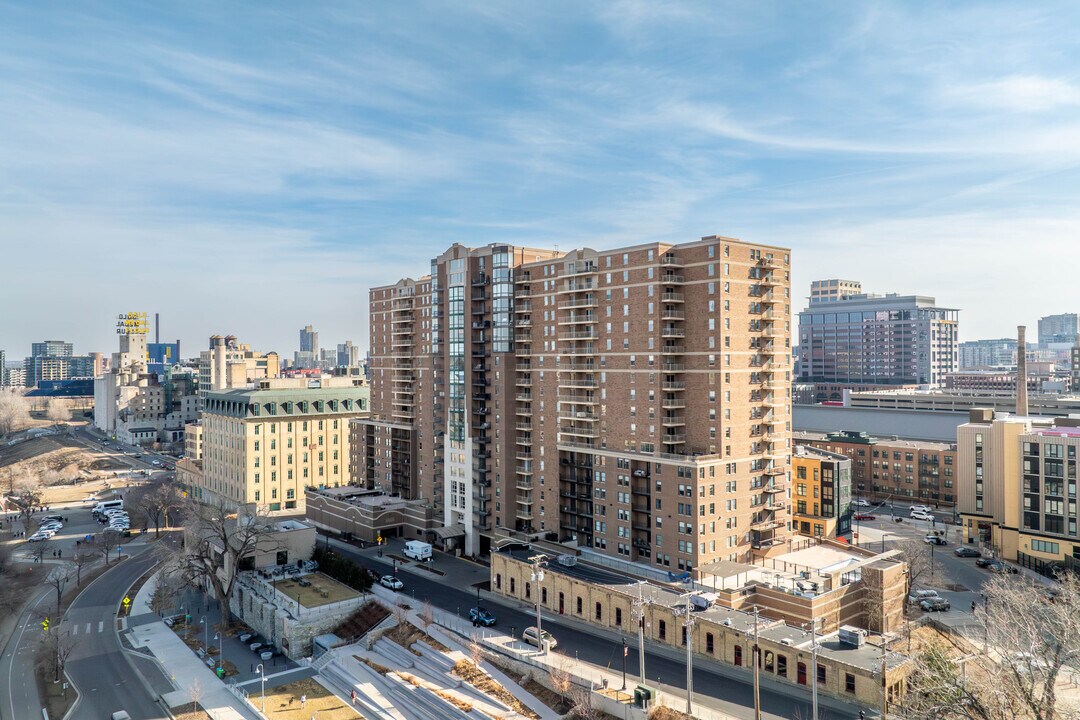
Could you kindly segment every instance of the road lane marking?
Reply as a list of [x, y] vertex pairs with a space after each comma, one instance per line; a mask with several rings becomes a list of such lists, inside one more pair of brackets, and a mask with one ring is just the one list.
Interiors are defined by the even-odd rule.
[[78, 634], [78, 625], [74, 625], [72, 629], [72, 633], [71, 633], [73, 636]]

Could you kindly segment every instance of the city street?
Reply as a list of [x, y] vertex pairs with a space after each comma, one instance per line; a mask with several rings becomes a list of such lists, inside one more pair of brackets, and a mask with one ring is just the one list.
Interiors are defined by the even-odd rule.
[[[600, 630], [586, 623], [555, 615], [544, 614], [543, 624], [560, 641], [557, 651], [601, 667], [620, 668], [623, 636]], [[694, 670], [695, 701], [709, 707], [741, 717], [751, 717], [753, 710], [752, 682], [747, 674], [712, 663], [701, 662]], [[448, 582], [438, 576], [426, 577], [426, 571], [398, 571], [405, 585], [402, 593], [463, 616], [476, 602], [476, 588]], [[655, 648], [646, 648], [646, 670], [649, 681], [674, 694], [685, 694], [686, 664], [679, 651], [660, 653]], [[761, 694], [763, 717], [772, 720], [785, 720], [810, 714], [809, 689], [801, 699], [775, 690], [763, 683]], [[495, 604], [499, 629], [519, 636], [523, 628], [535, 625], [535, 614], [490, 593], [482, 592], [484, 604]], [[379, 575], [392, 572], [394, 562], [388, 557], [378, 557], [376, 548], [361, 549], [333, 539], [333, 548]], [[858, 706], [835, 707], [824, 701], [830, 720], [845, 720], [858, 718]], [[625, 639], [630, 649], [631, 682], [635, 671], [638, 645], [635, 636], [626, 635]], [[458, 560], [445, 560], [440, 555], [436, 560], [436, 567], [445, 562], [466, 562]], [[384, 556], [395, 546], [383, 547]]]

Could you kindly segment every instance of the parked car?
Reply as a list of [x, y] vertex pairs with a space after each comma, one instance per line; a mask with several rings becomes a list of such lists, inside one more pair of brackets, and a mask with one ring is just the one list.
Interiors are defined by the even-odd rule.
[[1000, 574], [1010, 574], [1008, 573], [1016, 574], [1018, 573], [1018, 569], [1000, 561], [996, 561], [987, 566], [987, 568], [990, 572]]
[[911, 511], [918, 511], [926, 513], [931, 514], [933, 510], [929, 505], [912, 505], [910, 508]]
[[523, 631], [522, 638], [524, 641], [539, 648], [541, 647], [540, 639], [542, 638], [545, 645], [550, 649], [557, 647], [557, 640], [546, 630], [539, 630], [534, 626], [530, 626]]
[[496, 616], [491, 613], [487, 610], [483, 608], [478, 608], [474, 607], [469, 610], [469, 616], [471, 621], [477, 624], [487, 627], [494, 626], [496, 623]]
[[924, 543], [941, 546], [948, 544], [945, 538], [939, 535], [927, 535], [924, 538]]
[[952, 607], [949, 601], [943, 598], [936, 597], [922, 600], [919, 605], [922, 610], [929, 612], [947, 611]]
[[863, 521], [872, 521], [878, 519], [875, 515], [863, 513], [858, 513], [853, 516], [854, 520]]
[[933, 516], [925, 511], [917, 510], [910, 510], [909, 517], [911, 519], [929, 521], [933, 520]]
[[852, 506], [863, 507], [870, 507], [871, 503], [866, 500], [862, 498], [857, 498], [851, 501]]
[[994, 558], [988, 557], [980, 557], [976, 561], [976, 566], [985, 568], [994, 563], [997, 562]]
[[981, 551], [975, 548], [962, 546], [954, 549], [954, 554], [959, 557], [968, 557], [981, 558]]
[[161, 466], [162, 463], [158, 460], [154, 459], [156, 460], [152, 460], [151, 463], [154, 466]]
[[50, 539], [52, 536], [52, 532], [42, 532], [40, 531], [33, 534], [27, 538], [27, 542], [38, 542]]
[[379, 580], [380, 585], [396, 591], [403, 589], [403, 584], [401, 580], [392, 575], [384, 575]]
[[924, 590], [913, 590], [908, 597], [909, 603], [914, 604], [918, 604], [925, 600], [929, 599], [938, 598], [940, 594], [935, 590], [931, 590], [928, 589]]
[[120, 710], [122, 711], [113, 712], [111, 715], [111, 720], [131, 720], [131, 716], [126, 711]]

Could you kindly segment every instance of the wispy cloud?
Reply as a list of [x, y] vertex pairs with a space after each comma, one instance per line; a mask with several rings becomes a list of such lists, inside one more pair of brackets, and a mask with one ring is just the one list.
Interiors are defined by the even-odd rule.
[[[315, 322], [326, 337], [366, 341], [366, 287], [400, 275], [423, 275], [430, 258], [451, 242], [607, 247], [646, 240], [682, 240], [718, 233], [795, 247], [797, 286], [822, 273], [861, 277], [874, 289], [939, 293], [945, 303], [968, 304], [964, 334], [995, 333], [1005, 315], [1048, 313], [1047, 304], [1080, 306], [1080, 292], [1068, 284], [1006, 301], [991, 289], [1038, 275], [1030, 252], [1018, 260], [1008, 243], [1050, 254], [1058, 266], [1077, 265], [1075, 198], [1080, 175], [1079, 52], [1072, 38], [1080, 13], [1073, 3], [911, 4], [835, 5], [613, 2], [498, 5], [484, 2], [311, 6], [225, 5], [204, 0], [176, 7], [119, 0], [106, 6], [55, 9], [37, 3], [6, 8], [0, 32], [0, 189], [0, 308], [57, 281], [66, 292], [37, 301], [32, 312], [0, 321], [0, 347], [17, 354], [39, 333], [67, 334], [84, 349], [108, 349], [108, 316], [132, 306], [165, 312], [174, 333], [199, 345], [210, 331], [227, 330], [287, 353], [299, 325]], [[42, 264], [39, 247], [54, 250]]]

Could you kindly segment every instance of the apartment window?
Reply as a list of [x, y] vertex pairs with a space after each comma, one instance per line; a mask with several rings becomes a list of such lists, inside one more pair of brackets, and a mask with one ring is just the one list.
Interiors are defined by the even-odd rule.
[[576, 600], [576, 610], [577, 614], [581, 615], [583, 611], [583, 599], [579, 596]]
[[855, 676], [850, 673], [845, 673], [845, 691], [851, 694], [855, 694], [856, 691], [855, 686]]
[[658, 627], [658, 633], [660, 641], [666, 641], [666, 620], [660, 620]]
[[602, 617], [602, 605], [600, 602], [596, 602], [595, 605], [594, 619], [597, 621], [601, 621]]

